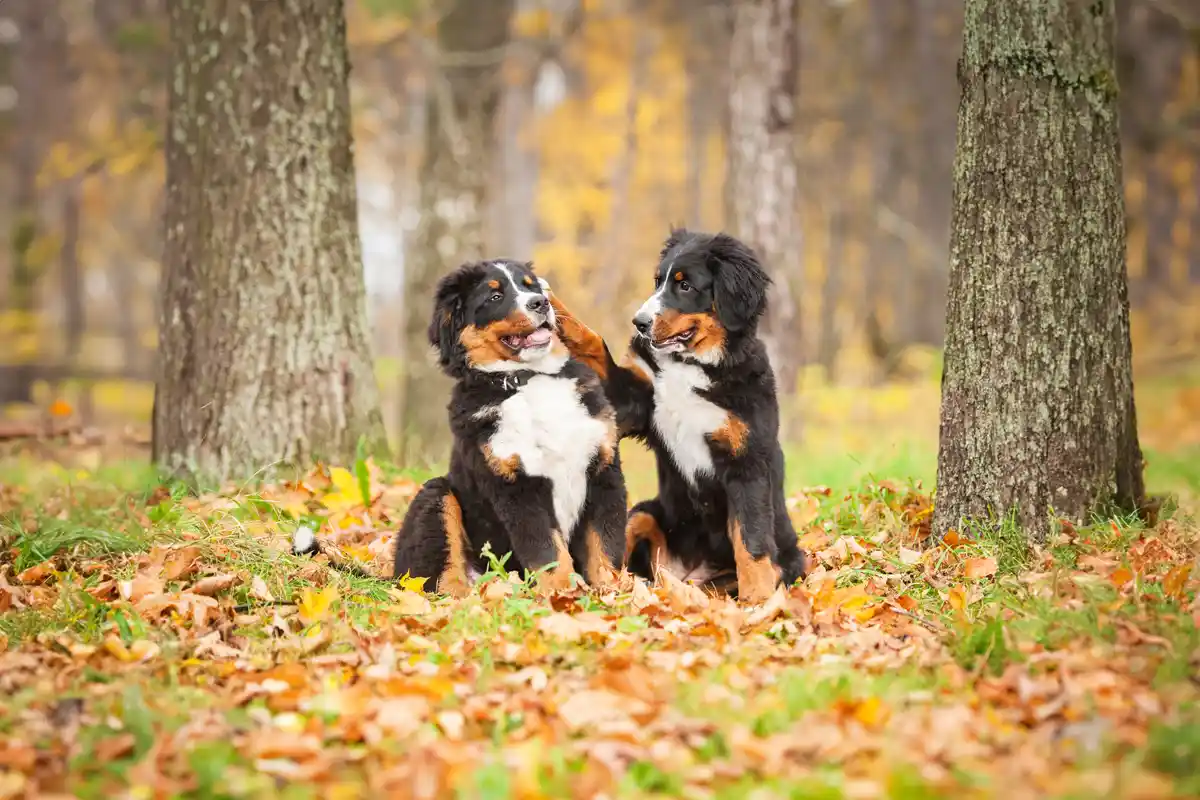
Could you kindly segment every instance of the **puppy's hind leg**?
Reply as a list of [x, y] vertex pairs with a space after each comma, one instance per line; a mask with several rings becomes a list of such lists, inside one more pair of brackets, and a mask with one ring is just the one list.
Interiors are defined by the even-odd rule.
[[632, 573], [650, 581], [655, 580], [659, 566], [667, 559], [668, 554], [664, 523], [665, 513], [660, 500], [652, 499], [637, 504], [629, 511], [625, 526], [625, 566]]
[[587, 501], [576, 536], [571, 543], [572, 554], [576, 562], [583, 565], [583, 574], [589, 585], [600, 589], [618, 585], [618, 574], [625, 565], [625, 530], [627, 495], [623, 474], [615, 463], [611, 463], [596, 474], [589, 484]]
[[463, 523], [461, 507], [447, 479], [442, 476], [426, 482], [411, 503], [396, 539], [394, 575], [397, 579], [406, 576], [426, 579], [425, 589], [460, 598], [470, 593], [471, 583], [468, 573], [469, 544]]

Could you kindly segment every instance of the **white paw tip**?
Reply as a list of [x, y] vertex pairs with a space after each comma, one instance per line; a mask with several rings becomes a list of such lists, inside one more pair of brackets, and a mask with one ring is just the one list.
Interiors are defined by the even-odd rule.
[[315, 542], [315, 534], [308, 526], [300, 526], [294, 531], [292, 539], [292, 547], [293, 553], [299, 554], [308, 552], [313, 549]]

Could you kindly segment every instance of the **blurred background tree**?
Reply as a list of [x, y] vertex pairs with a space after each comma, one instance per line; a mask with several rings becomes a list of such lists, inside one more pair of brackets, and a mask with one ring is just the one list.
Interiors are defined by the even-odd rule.
[[[445, 402], [430, 371], [424, 339], [430, 281], [456, 259], [484, 253], [534, 259], [559, 292], [622, 352], [632, 311], [650, 289], [650, 268], [670, 223], [734, 231], [730, 102], [739, 87], [738, 17], [730, 0], [347, 0], [360, 224], [377, 369], [389, 434], [413, 462], [439, 456]], [[936, 443], [938, 385], [946, 293], [962, 3], [957, 0], [803, 0], [796, 7], [793, 147], [796, 193], [785, 253], [771, 265], [793, 296], [795, 311], [779, 371], [793, 377], [783, 399], [787, 415], [802, 420], [805, 445], [849, 452], [901, 437]], [[38, 416], [60, 397], [90, 423], [132, 425], [138, 438], [149, 419], [155, 363], [158, 278], [161, 264], [167, 0], [5, 0], [0, 7], [0, 400], [7, 420]], [[1139, 419], [1146, 443], [1200, 444], [1200, 57], [1200, 11], [1191, 0], [1122, 0], [1118, 5], [1118, 59], [1135, 369], [1139, 376]], [[439, 186], [461, 188], [453, 203]]]

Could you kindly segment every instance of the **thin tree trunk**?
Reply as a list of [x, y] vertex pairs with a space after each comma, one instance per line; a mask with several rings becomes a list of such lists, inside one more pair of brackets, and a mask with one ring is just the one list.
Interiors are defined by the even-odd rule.
[[903, 313], [914, 321], [906, 343], [942, 347], [944, 340], [944, 315], [937, 312], [944, 307], [947, 288], [947, 257], [955, 143], [954, 137], [957, 94], [954, 71], [961, 31], [962, 6], [956, 3], [947, 4], [940, 0], [917, 0], [913, 28], [915, 57], [912, 78], [917, 90], [914, 114], [917, 120], [912, 163], [918, 194], [911, 211], [921, 239], [931, 244], [934, 250], [918, 246], [908, 248], [915, 262], [924, 265], [923, 280], [914, 283], [913, 302]]
[[824, 367], [827, 381], [835, 384], [837, 360], [841, 346], [837, 314], [844, 268], [844, 245], [845, 235], [844, 212], [840, 204], [835, 199], [826, 213], [827, 240], [825, 271], [821, 300], [819, 353], [818, 362]]
[[[62, 243], [60, 252], [61, 285], [65, 309], [65, 358], [68, 369], [79, 368], [86, 323], [86, 309], [79, 251], [81, 229], [81, 197], [83, 176], [70, 181], [64, 188], [64, 196], [62, 202]], [[81, 390], [79, 412], [84, 422], [90, 422], [93, 416], [92, 383], [84, 383]]]
[[687, 211], [685, 225], [698, 229], [706, 229], [705, 208], [705, 177], [708, 171], [708, 148], [710, 137], [719, 130], [726, 110], [717, 98], [727, 89], [724, 85], [728, 69], [729, 22], [731, 11], [723, 0], [701, 7], [686, 15], [687, 46], [684, 53], [687, 76], [688, 133], [686, 147], [687, 173], [686, 177]]
[[163, 299], [160, 322], [160, 372], [155, 400], [153, 458], [165, 468], [202, 480], [269, 474], [277, 464], [299, 465], [316, 458], [350, 462], [361, 439], [374, 451], [386, 447], [369, 344], [351, 136], [345, 20], [342, 0], [280, 0], [271, 3], [174, 0], [170, 6], [172, 65], [166, 149], [167, 183]]
[[775, 279], [762, 332], [782, 392], [789, 395], [795, 391], [800, 349], [797, 345], [799, 309], [790, 282], [801, 278], [797, 204], [797, 158], [795, 146], [795, 109], [799, 62], [796, 0], [743, 0], [735, 5], [730, 64], [730, 130], [728, 146], [729, 216], [734, 234], [752, 246]]
[[[534, 95], [539, 73], [540, 56], [530, 41], [525, 47], [508, 48], [503, 70], [512, 77], [504, 82], [498, 115], [500, 167], [493, 175], [490, 240], [500, 254], [515, 258], [531, 258], [536, 238], [537, 220], [536, 199], [539, 162], [537, 146], [532, 136], [537, 122], [537, 110]], [[536, 13], [540, 4], [539, 0], [514, 0], [516, 13]]]
[[1125, 226], [1113, 42], [1114, 0], [967, 0], [955, 169], [950, 280], [935, 527], [938, 532], [1012, 511], [1033, 539], [1046, 537], [1049, 513], [1079, 521], [1113, 506], [1133, 510], [1143, 498], [1142, 461], [1136, 430], [1124, 248]]
[[610, 308], [617, 298], [627, 296], [625, 289], [631, 278], [627, 270], [613, 271], [612, 265], [622, 263], [622, 255], [632, 249], [631, 234], [633, 218], [632, 191], [639, 143], [637, 125], [638, 110], [652, 48], [651, 33], [644, 25], [636, 31], [630, 65], [629, 88], [623, 115], [623, 143], [614, 160], [610, 182], [610, 224], [608, 234], [604, 239], [603, 261], [600, 267], [600, 273], [606, 276], [596, 281], [595, 302], [596, 308]]
[[401, 423], [401, 462], [411, 464], [439, 462], [447, 455], [450, 441], [446, 406], [450, 382], [437, 369], [426, 341], [434, 286], [439, 278], [462, 263], [489, 256], [487, 237], [490, 181], [499, 158], [496, 136], [497, 115], [502, 89], [497, 72], [508, 36], [514, 0], [459, 0], [438, 22], [438, 40], [441, 68], [435, 71], [429, 92], [424, 159], [421, 172], [420, 220], [405, 259], [406, 348], [404, 406]]
[[1172, 230], [1178, 210], [1176, 191], [1167, 172], [1169, 168], [1160, 154], [1151, 154], [1146, 166], [1145, 224], [1147, 228], [1144, 277], [1148, 298], [1161, 298], [1171, 291], [1171, 265], [1174, 249]]

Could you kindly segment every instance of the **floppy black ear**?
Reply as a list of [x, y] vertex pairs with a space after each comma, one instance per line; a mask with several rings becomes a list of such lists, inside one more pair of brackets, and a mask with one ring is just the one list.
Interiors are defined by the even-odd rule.
[[666, 256], [668, 252], [684, 241], [693, 236], [693, 234], [683, 227], [676, 227], [672, 224], [668, 238], [666, 239], [660, 252], [659, 261], [661, 262]]
[[460, 371], [465, 362], [465, 352], [459, 338], [466, 325], [466, 306], [467, 296], [482, 273], [476, 265], [464, 265], [440, 280], [435, 291], [433, 315], [428, 330], [429, 343], [438, 350], [438, 364], [452, 376]]
[[738, 332], [753, 326], [766, 308], [767, 294], [771, 281], [752, 249], [738, 239], [723, 233], [715, 235], [710, 244], [708, 257], [715, 274], [714, 288], [716, 312], [723, 327], [732, 332]]

